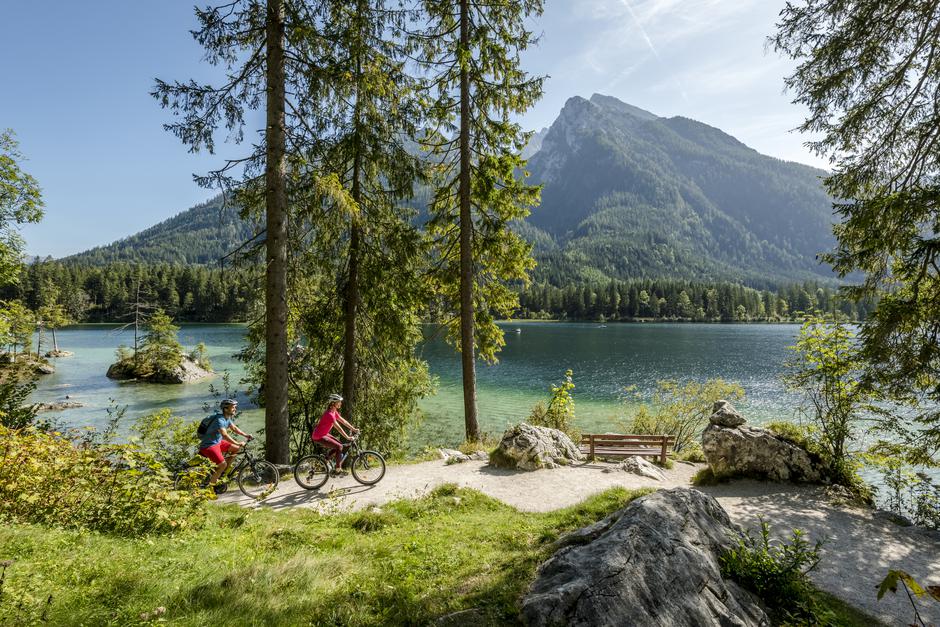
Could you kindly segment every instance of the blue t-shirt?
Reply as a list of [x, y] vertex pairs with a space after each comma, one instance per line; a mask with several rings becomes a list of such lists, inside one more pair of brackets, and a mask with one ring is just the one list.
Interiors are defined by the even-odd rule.
[[199, 447], [200, 450], [213, 446], [221, 442], [222, 438], [220, 430], [224, 428], [228, 428], [233, 422], [225, 417], [222, 413], [217, 413], [207, 417], [208, 422], [205, 434], [201, 436]]

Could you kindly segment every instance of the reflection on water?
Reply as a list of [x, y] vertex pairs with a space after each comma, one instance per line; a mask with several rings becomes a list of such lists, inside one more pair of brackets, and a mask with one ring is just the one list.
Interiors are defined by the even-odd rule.
[[[526, 416], [534, 403], [547, 398], [549, 385], [560, 381], [566, 369], [573, 369], [578, 423], [584, 430], [613, 429], [616, 419], [624, 413], [620, 395], [628, 384], [647, 394], [659, 379], [703, 380], [719, 377], [742, 384], [749, 399], [740, 406], [751, 422], [793, 417], [796, 401], [779, 380], [785, 359], [799, 329], [794, 325], [623, 324], [527, 323], [506, 325], [506, 345], [495, 365], [478, 364], [478, 398], [481, 429], [495, 435]], [[72, 425], [100, 425], [106, 420], [109, 402], [128, 407], [128, 419], [165, 407], [194, 420], [204, 415], [203, 404], [212, 401], [209, 381], [175, 386], [110, 381], [105, 375], [118, 345], [134, 342], [131, 333], [116, 333], [114, 325], [80, 325], [58, 332], [60, 348], [76, 352], [74, 357], [56, 360], [57, 373], [43, 378], [32, 399], [37, 402], [64, 399], [66, 395], [86, 407], [66, 411], [61, 416]], [[439, 382], [437, 394], [421, 401], [422, 420], [410, 438], [412, 448], [428, 443], [453, 443], [462, 439], [463, 425], [459, 356], [428, 328], [428, 339], [420, 350]], [[244, 345], [244, 325], [183, 325], [179, 340], [187, 349], [203, 341], [216, 371], [229, 371], [235, 387], [245, 370], [233, 355]], [[242, 394], [242, 428], [255, 428], [263, 422], [261, 409], [252, 408]], [[212, 383], [221, 388], [219, 376]]]

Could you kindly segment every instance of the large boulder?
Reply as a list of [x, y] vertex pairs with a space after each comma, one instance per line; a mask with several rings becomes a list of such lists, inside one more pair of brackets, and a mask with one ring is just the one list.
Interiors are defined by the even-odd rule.
[[769, 620], [754, 596], [721, 576], [719, 558], [722, 553], [735, 546], [742, 533], [715, 499], [696, 490], [677, 488], [642, 497], [598, 523], [561, 539], [559, 551], [539, 568], [536, 579], [522, 601], [522, 622], [531, 626], [653, 625], [675, 627], [733, 626], [740, 627], [769, 625]]
[[544, 468], [553, 468], [559, 465], [566, 465], [573, 461], [580, 461], [584, 458], [579, 449], [564, 432], [554, 429], [521, 423], [505, 432], [498, 446], [490, 455], [490, 463], [495, 466], [514, 469], [533, 470]]
[[708, 425], [702, 434], [702, 447], [706, 460], [716, 476], [741, 476], [772, 480], [816, 483], [823, 481], [827, 474], [825, 464], [822, 459], [796, 444], [780, 437], [765, 429], [748, 426], [741, 415], [726, 401], [720, 400], [715, 403]]

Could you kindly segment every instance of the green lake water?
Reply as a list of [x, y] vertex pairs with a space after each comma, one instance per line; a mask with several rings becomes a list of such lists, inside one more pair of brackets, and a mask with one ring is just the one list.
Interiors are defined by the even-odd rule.
[[[577, 421], [583, 430], [616, 429], [616, 420], [624, 414], [623, 387], [633, 385], [641, 393], [649, 393], [659, 379], [704, 380], [719, 377], [742, 384], [748, 399], [739, 406], [751, 422], [793, 418], [798, 401], [784, 387], [779, 377], [799, 327], [795, 325], [637, 324], [540, 323], [505, 323], [506, 345], [495, 365], [478, 364], [478, 399], [481, 429], [494, 435], [527, 416], [533, 404], [548, 397], [549, 386], [560, 381], [566, 369], [574, 370]], [[33, 401], [75, 400], [85, 407], [60, 412], [61, 419], [69, 425], [104, 425], [112, 398], [115, 405], [127, 407], [126, 420], [165, 407], [194, 420], [204, 415], [203, 404], [212, 400], [209, 381], [175, 386], [110, 381], [105, 375], [118, 345], [133, 343], [132, 334], [116, 332], [112, 325], [78, 325], [58, 332], [60, 348], [74, 352], [75, 356], [56, 360], [57, 373], [42, 378]], [[455, 443], [462, 440], [463, 426], [459, 356], [427, 327], [429, 338], [420, 349], [438, 380], [437, 394], [420, 401], [421, 419], [409, 438], [413, 449], [429, 443]], [[216, 371], [229, 371], [235, 387], [245, 371], [234, 356], [244, 343], [244, 325], [182, 325], [180, 341], [187, 348], [204, 341]], [[242, 428], [256, 428], [263, 423], [262, 411], [249, 405], [245, 395], [240, 395], [243, 411]], [[212, 383], [221, 388], [219, 376]]]

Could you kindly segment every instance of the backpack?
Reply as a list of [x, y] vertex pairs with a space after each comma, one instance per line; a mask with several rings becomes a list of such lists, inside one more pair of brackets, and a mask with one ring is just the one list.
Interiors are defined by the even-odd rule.
[[208, 432], [209, 425], [212, 421], [216, 419], [217, 413], [212, 415], [208, 416], [202, 420], [197, 428], [196, 432], [199, 437], [203, 436]]

